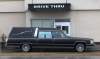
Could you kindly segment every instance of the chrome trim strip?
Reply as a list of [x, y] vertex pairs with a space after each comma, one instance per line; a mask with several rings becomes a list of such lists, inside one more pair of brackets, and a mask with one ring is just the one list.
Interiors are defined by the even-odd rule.
[[36, 39], [34, 38], [8, 38], [11, 39]]
[[73, 45], [75, 46], [76, 43], [81, 43], [79, 42], [86, 43], [85, 41], [84, 41], [76, 41]]
[[8, 45], [7, 47], [20, 47], [18, 46], [10, 45], [12, 46]]
[[[37, 43], [30, 43], [28, 44], [37, 45], [41, 45], [45, 46], [49, 45], [54, 46], [65, 46], [69, 45], [73, 46], [73, 44], [51, 44], [43, 43], [45, 44]], [[8, 45], [11, 44], [24, 44], [22, 43], [8, 43]]]
[[69, 45], [73, 46], [73, 44], [54, 44], [56, 43], [52, 44], [53, 43], [49, 44], [45, 43], [41, 44], [42, 43], [38, 43], [36, 44], [43, 45], [49, 45], [58, 46], [63, 45], [64, 46]]
[[58, 47], [54, 46], [32, 46], [32, 48], [75, 48], [73, 47], [62, 47], [60, 46], [61, 47], [56, 46]]
[[8, 43], [8, 45], [11, 44], [23, 44], [21, 43]]

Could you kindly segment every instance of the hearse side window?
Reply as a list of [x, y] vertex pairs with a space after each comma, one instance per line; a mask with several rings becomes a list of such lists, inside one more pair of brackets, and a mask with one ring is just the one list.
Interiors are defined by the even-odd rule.
[[33, 34], [31, 31], [26, 31], [21, 35], [25, 38], [32, 38]]
[[29, 31], [24, 31], [16, 34], [12, 34], [13, 37], [16, 38], [32, 38], [33, 36], [32, 37], [33, 33]]
[[52, 38], [65, 38], [66, 37], [63, 32], [59, 31], [53, 31], [51, 32], [52, 34]]
[[51, 32], [47, 31], [39, 31], [38, 38], [52, 38]]
[[36, 31], [32, 28], [16, 28], [12, 29], [12, 30], [9, 36], [11, 38], [33, 38], [34, 36], [34, 31]]

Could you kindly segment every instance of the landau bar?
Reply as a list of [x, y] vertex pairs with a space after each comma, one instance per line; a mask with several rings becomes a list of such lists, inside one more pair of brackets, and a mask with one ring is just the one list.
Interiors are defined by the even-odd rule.
[[66, 6], [64, 5], [33, 5], [33, 8], [64, 8]]

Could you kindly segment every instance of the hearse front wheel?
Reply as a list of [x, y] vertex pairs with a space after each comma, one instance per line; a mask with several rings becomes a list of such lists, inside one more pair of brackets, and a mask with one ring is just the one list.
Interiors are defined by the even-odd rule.
[[77, 45], [76, 43], [75, 50], [78, 52], [84, 52], [85, 50], [85, 45], [82, 43], [78, 43]]
[[21, 47], [22, 51], [26, 52], [30, 51], [30, 47], [31, 48], [29, 44], [23, 44]]

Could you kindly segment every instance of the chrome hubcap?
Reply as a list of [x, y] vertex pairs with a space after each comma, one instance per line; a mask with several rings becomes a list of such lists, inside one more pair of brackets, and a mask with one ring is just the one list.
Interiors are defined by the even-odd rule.
[[79, 44], [76, 46], [76, 50], [79, 52], [83, 52], [84, 50], [85, 49], [83, 44]]
[[22, 46], [22, 50], [26, 52], [30, 50], [30, 46], [26, 44]]

